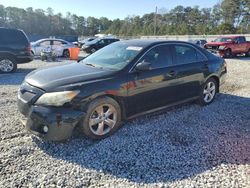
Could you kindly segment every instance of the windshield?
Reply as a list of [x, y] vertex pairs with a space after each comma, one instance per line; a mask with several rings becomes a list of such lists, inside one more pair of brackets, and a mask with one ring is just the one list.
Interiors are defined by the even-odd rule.
[[224, 37], [222, 38], [218, 38], [213, 41], [215, 42], [231, 42], [232, 40], [232, 38]]
[[116, 42], [114, 43], [109, 45], [99, 50], [93, 54], [87, 57], [83, 60], [80, 62], [94, 67], [108, 68], [109, 69], [120, 70], [122, 69], [130, 62], [136, 57], [143, 48], [138, 46], [130, 46], [124, 42]]
[[90, 41], [86, 41], [85, 45], [97, 43], [100, 39], [101, 38], [98, 38], [94, 39]]

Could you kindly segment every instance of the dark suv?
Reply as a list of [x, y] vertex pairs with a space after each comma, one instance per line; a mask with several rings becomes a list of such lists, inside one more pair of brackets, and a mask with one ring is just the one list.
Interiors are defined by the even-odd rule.
[[6, 73], [15, 72], [17, 68], [17, 64], [21, 63], [25, 63], [29, 62], [33, 60], [33, 56], [31, 53], [31, 47], [26, 35], [25, 34], [22, 30], [13, 29], [1, 28], [0, 29], [0, 72]]
[[87, 42], [83, 45], [81, 49], [87, 53], [93, 53], [102, 48], [114, 42], [120, 41], [118, 40], [120, 39], [110, 38], [97, 38], [89, 42]]
[[164, 109], [164, 108], [189, 101], [197, 101], [202, 105], [207, 105], [213, 102], [221, 84], [223, 84], [227, 70], [225, 60], [210, 53], [206, 50], [196, 45], [184, 42], [169, 41], [129, 40], [125, 41], [116, 42], [90, 55], [78, 63], [72, 63], [50, 68], [38, 70], [30, 73], [25, 79], [18, 92], [18, 103], [19, 111], [26, 117], [24, 122], [29, 130], [35, 134], [50, 140], [61, 140], [69, 138], [75, 127], [79, 126], [84, 134], [89, 137], [95, 139], [99, 139], [104, 138], [116, 131], [119, 127], [122, 121], [139, 115]]

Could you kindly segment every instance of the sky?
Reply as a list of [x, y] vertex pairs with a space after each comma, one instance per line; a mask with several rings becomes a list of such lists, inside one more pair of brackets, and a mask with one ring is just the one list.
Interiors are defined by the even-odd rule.
[[65, 16], [67, 11], [77, 15], [86, 17], [91, 16], [98, 18], [102, 17], [106, 17], [112, 20], [118, 18], [123, 19], [128, 16], [138, 15], [141, 16], [147, 13], [154, 12], [157, 5], [158, 9], [164, 8], [170, 10], [175, 7], [179, 5], [186, 6], [198, 6], [202, 8], [204, 7], [206, 8], [211, 7], [221, 0], [0, 0], [0, 4], [4, 5], [5, 7], [10, 6], [21, 8], [33, 7], [35, 9], [39, 8], [45, 10], [49, 7], [53, 8], [55, 14], [60, 12]]

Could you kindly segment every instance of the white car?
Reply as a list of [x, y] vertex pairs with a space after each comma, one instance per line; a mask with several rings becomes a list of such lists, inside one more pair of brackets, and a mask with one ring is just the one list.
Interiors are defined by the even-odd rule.
[[58, 57], [61, 56], [66, 57], [70, 57], [69, 47], [70, 48], [75, 47], [74, 44], [61, 39], [42, 39], [35, 42], [31, 43], [31, 51], [34, 56], [40, 56], [42, 51], [45, 49], [47, 49], [49, 46], [55, 52]]

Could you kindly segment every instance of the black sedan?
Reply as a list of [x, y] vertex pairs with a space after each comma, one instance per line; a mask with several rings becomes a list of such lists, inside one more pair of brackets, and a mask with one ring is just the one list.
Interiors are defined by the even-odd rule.
[[85, 52], [90, 54], [95, 52], [100, 49], [112, 43], [119, 41], [119, 39], [113, 38], [96, 38], [96, 39], [89, 42], [86, 42], [83, 46], [82, 44], [81, 50]]
[[213, 102], [220, 86], [224, 81], [227, 70], [225, 61], [221, 58], [213, 55], [200, 47], [191, 43], [172, 41], [130, 40], [114, 43], [98, 51], [79, 62], [33, 71], [26, 77], [18, 92], [18, 104], [19, 110], [25, 117], [24, 122], [28, 130], [37, 135], [45, 139], [57, 141], [68, 139], [76, 127], [79, 127], [86, 136], [93, 139], [102, 139], [115, 132], [120, 126], [122, 121], [143, 114], [165, 109], [167, 107], [182, 103], [189, 101], [196, 101], [202, 105], [207, 105]]

